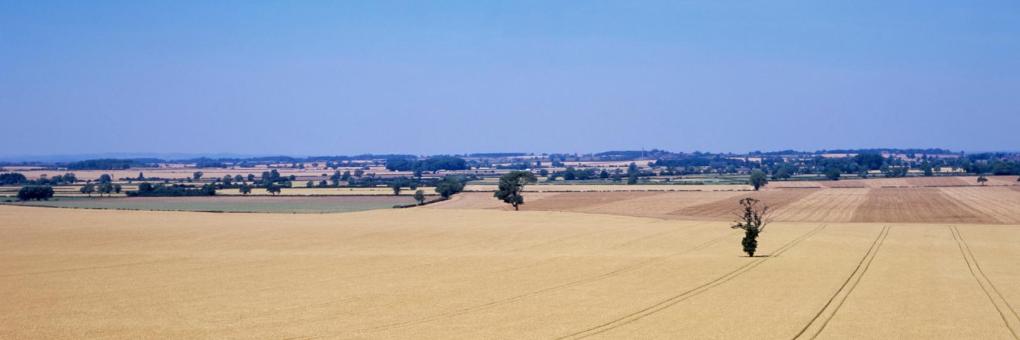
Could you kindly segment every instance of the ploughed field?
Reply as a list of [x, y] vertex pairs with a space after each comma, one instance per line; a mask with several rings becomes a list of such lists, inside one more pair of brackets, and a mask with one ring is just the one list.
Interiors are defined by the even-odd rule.
[[[541, 339], [618, 338], [738, 338], [771, 339], [820, 338], [1015, 339], [1020, 331], [1020, 210], [1020, 191], [1007, 187], [883, 188], [883, 187], [772, 189], [759, 192], [697, 192], [528, 193], [521, 212], [508, 211], [488, 193], [465, 193], [449, 201], [411, 209], [387, 209], [337, 214], [218, 214], [187, 212], [57, 209], [2, 205], [0, 213], [0, 338], [516, 338]], [[750, 259], [740, 252], [740, 232], [727, 227], [737, 200], [750, 194], [776, 207], [774, 221], [759, 238], [759, 256]]]

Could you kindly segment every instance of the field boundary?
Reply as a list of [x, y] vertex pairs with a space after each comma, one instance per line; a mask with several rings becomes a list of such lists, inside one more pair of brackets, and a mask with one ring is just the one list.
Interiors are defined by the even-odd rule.
[[767, 257], [754, 258], [752, 261], [748, 262], [725, 274], [700, 285], [658, 302], [652, 305], [607, 322], [564, 336], [556, 339], [580, 339], [603, 333], [634, 322], [659, 312], [717, 286], [727, 282], [771, 259], [778, 257], [801, 242], [813, 236], [828, 226], [823, 224], [818, 227], [785, 244]]
[[[1002, 320], [1014, 339], [1020, 339], [1013, 323], [1020, 324], [1020, 317], [994, 284], [983, 271], [973, 254], [969, 246], [956, 226], [949, 226], [948, 228], [952, 234], [961, 254], [965, 261], [971, 274], [982, 290], [994, 307]], [[1007, 310], [1012, 314], [1013, 318], [1008, 317], [1003, 311], [1003, 309]], [[995, 293], [993, 297], [992, 291]]]
[[[824, 313], [826, 317], [812, 334], [810, 339], [816, 339], [836, 314], [860, 282], [872, 263], [884, 241], [888, 235], [890, 227], [885, 225], [880, 231], [869, 248], [861, 258], [854, 269], [842, 284], [819, 311], [812, 318], [792, 339], [801, 338], [808, 331]], [[842, 296], [836, 306], [831, 304], [840, 296]]]

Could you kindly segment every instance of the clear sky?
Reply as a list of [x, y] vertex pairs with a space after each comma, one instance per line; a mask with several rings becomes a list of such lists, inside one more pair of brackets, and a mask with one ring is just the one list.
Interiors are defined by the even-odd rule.
[[117, 152], [281, 154], [302, 155], [376, 153], [436, 154], [491, 151], [574, 152], [651, 148], [679, 151], [728, 151], [884, 147], [937, 147], [975, 151], [1020, 150], [1020, 1], [556, 1], [362, 1], [0, 1], [0, 98], [5, 156]]

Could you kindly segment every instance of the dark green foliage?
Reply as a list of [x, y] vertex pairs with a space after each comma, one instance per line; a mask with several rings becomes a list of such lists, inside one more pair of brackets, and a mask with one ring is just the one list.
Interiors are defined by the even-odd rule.
[[751, 172], [749, 180], [755, 191], [758, 191], [762, 187], [768, 184], [768, 180], [766, 175], [762, 170], [756, 169]]
[[981, 185], [985, 185], [985, 184], [988, 180], [984, 175], [980, 175], [977, 179], [977, 182]]
[[840, 179], [841, 173], [841, 172], [838, 168], [834, 167], [830, 167], [825, 170], [825, 177], [830, 180], [836, 181]]
[[742, 229], [746, 232], [741, 242], [744, 251], [748, 256], [753, 257], [757, 247], [757, 238], [768, 222], [767, 218], [769, 210], [768, 206], [761, 204], [759, 200], [748, 197], [740, 200], [741, 212], [737, 215], [741, 217], [732, 228], [737, 229]]
[[869, 170], [876, 170], [880, 169], [885, 162], [885, 158], [879, 153], [861, 153], [854, 156], [854, 161], [859, 165]]
[[18, 185], [27, 182], [27, 178], [23, 174], [17, 173], [2, 173], [0, 176], [0, 185]]
[[193, 178], [194, 180], [198, 180], [202, 178], [204, 174], [202, 171], [197, 171], [193, 173]]
[[245, 183], [246, 184], [242, 184], [239, 188], [239, 192], [243, 195], [247, 195], [251, 193], [252, 189], [253, 188], [249, 185]]
[[567, 167], [564, 171], [556, 173], [555, 175], [563, 178], [563, 179], [568, 181], [573, 180], [589, 180], [597, 178], [597, 174], [596, 169], [590, 168], [581, 169], [577, 169], [573, 167]]
[[[95, 185], [90, 183], [81, 187], [79, 190], [81, 193], [86, 194], [91, 198], [91, 194], [95, 192]], [[149, 185], [149, 183], [143, 183], [139, 186]]]
[[788, 179], [792, 177], [793, 171], [790, 166], [783, 164], [776, 168], [773, 172], [772, 176], [773, 180], [784, 180]]
[[118, 159], [96, 159], [92, 160], [84, 160], [65, 164], [65, 167], [70, 170], [119, 170], [128, 169], [132, 167], [144, 166], [150, 163], [157, 163], [161, 160], [140, 160]]
[[628, 167], [627, 172], [628, 179], [627, 182], [628, 185], [632, 185], [637, 183], [638, 181], [639, 171], [635, 163], [631, 162]]
[[450, 170], [464, 170], [468, 168], [465, 160], [459, 157], [447, 156], [434, 156], [421, 160], [417, 160], [412, 158], [396, 157], [386, 159], [386, 169], [393, 171], [407, 171], [416, 170], [427, 171]]
[[411, 186], [411, 182], [407, 179], [402, 177], [392, 180], [388, 186], [392, 189], [394, 196], [399, 195], [403, 187]]
[[127, 196], [136, 197], [163, 197], [168, 196], [172, 197], [181, 196], [212, 196], [216, 194], [216, 187], [211, 184], [207, 184], [200, 187], [196, 187], [187, 185], [173, 185], [141, 183], [137, 191], [126, 191]]
[[494, 197], [498, 198], [504, 202], [512, 205], [515, 210], [519, 210], [519, 205], [524, 204], [524, 199], [521, 193], [526, 184], [535, 182], [537, 179], [531, 172], [525, 171], [512, 171], [501, 176], [499, 181], [498, 190], [494, 193]]
[[462, 191], [465, 184], [463, 180], [460, 176], [448, 175], [441, 180], [437, 182], [434, 190], [444, 198], [448, 198], [453, 195]]
[[414, 199], [416, 200], [418, 205], [423, 205], [426, 198], [425, 194], [423, 190], [417, 190], [414, 195]]
[[281, 186], [274, 184], [270, 184], [265, 187], [266, 191], [275, 196], [276, 195], [280, 193], [282, 191]]
[[54, 191], [52, 187], [47, 185], [31, 185], [27, 186], [24, 186], [20, 188], [17, 195], [18, 199], [22, 201], [35, 200], [48, 200], [53, 197]]
[[103, 174], [99, 177], [98, 182], [101, 183], [111, 183], [112, 181], [112, 176], [108, 174]]

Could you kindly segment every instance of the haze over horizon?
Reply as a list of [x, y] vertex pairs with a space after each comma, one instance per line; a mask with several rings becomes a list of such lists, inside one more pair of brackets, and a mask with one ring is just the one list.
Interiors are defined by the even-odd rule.
[[1013, 1], [802, 2], [796, 1], [700, 2], [506, 3], [446, 2], [439, 4], [412, 2], [277, 3], [265, 2], [158, 3], [104, 2], [3, 2], [0, 7], [0, 100], [8, 146], [0, 150], [0, 157], [113, 153], [299, 155], [345, 155], [369, 153], [444, 154], [482, 152], [589, 152], [650, 149], [723, 152], [860, 148], [943, 148], [959, 151], [1016, 151], [1020, 142], [1020, 20], [1020, 3]]

